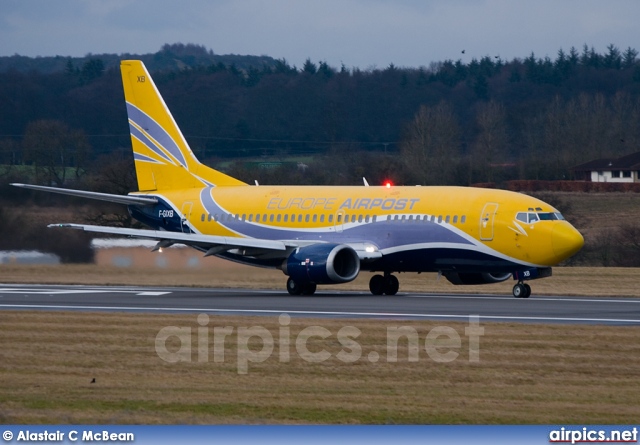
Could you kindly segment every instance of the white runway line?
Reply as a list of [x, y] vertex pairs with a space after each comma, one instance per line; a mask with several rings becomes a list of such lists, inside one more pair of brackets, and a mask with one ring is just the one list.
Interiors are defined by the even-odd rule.
[[195, 312], [232, 314], [236, 313], [249, 314], [284, 314], [314, 316], [368, 317], [401, 318], [418, 318], [467, 319], [472, 316], [482, 320], [522, 321], [577, 322], [606, 323], [629, 323], [640, 324], [640, 319], [619, 319], [554, 317], [520, 316], [501, 316], [468, 314], [464, 315], [456, 314], [422, 314], [377, 312], [350, 312], [328, 311], [267, 310], [195, 308], [149, 307], [121, 306], [89, 306], [67, 305], [34, 305], [0, 304], [0, 307], [20, 309], [63, 309], [86, 310], [135, 311], [160, 312]]

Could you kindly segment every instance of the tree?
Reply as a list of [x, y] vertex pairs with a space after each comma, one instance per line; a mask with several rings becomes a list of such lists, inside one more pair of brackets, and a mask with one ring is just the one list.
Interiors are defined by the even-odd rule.
[[437, 105], [432, 107], [422, 105], [407, 128], [407, 134], [401, 145], [401, 152], [405, 158], [407, 168], [415, 182], [422, 184], [446, 184], [455, 182], [453, 176], [459, 157], [460, 132], [456, 117], [450, 104], [445, 102], [441, 102]]
[[68, 173], [72, 173], [77, 180], [84, 174], [88, 155], [90, 150], [90, 146], [83, 131], [70, 129], [65, 123], [57, 120], [39, 120], [28, 124], [23, 141], [24, 160], [35, 167], [37, 181], [49, 185], [63, 186], [67, 179]]
[[503, 105], [494, 101], [486, 103], [481, 103], [476, 114], [476, 121], [479, 132], [472, 149], [473, 164], [480, 174], [479, 182], [492, 182], [496, 180], [494, 176], [495, 164], [502, 164], [506, 162], [508, 157], [508, 137], [506, 125], [506, 112]]
[[474, 91], [478, 99], [484, 100], [488, 99], [489, 95], [488, 88], [488, 83], [484, 75], [481, 74], [476, 77], [473, 87]]
[[625, 50], [625, 51], [622, 57], [622, 67], [626, 69], [631, 67], [635, 65], [637, 56], [638, 56], [638, 51], [629, 47]]
[[102, 60], [98, 59], [91, 59], [83, 64], [80, 74], [80, 79], [82, 84], [86, 84], [102, 76], [104, 72], [104, 64]]
[[622, 58], [620, 52], [618, 48], [612, 44], [607, 46], [608, 53], [603, 57], [603, 63], [605, 68], [620, 69], [622, 65]]
[[307, 58], [303, 66], [302, 71], [305, 73], [313, 75], [317, 73], [317, 68], [316, 64], [313, 63], [310, 58]]

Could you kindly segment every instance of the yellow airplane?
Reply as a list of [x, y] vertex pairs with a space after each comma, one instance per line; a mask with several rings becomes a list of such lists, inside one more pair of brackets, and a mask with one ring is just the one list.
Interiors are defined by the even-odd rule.
[[361, 271], [378, 272], [370, 278], [370, 292], [375, 295], [395, 295], [400, 284], [393, 272], [438, 272], [454, 284], [471, 285], [500, 282], [514, 277], [513, 295], [518, 298], [528, 298], [532, 289], [524, 281], [551, 276], [551, 267], [579, 252], [584, 243], [582, 235], [552, 206], [533, 197], [502, 190], [461, 187], [355, 186], [252, 186], [202, 164], [195, 158], [142, 61], [129, 60], [120, 62], [139, 191], [125, 196], [21, 184], [16, 186], [126, 204], [132, 216], [148, 226], [151, 230], [119, 228], [77, 224], [57, 224], [49, 226], [73, 228], [93, 232], [158, 240], [155, 250], [175, 244], [185, 244], [202, 252], [245, 264], [282, 270], [288, 277], [286, 288], [291, 295], [312, 295], [318, 284], [350, 283]]

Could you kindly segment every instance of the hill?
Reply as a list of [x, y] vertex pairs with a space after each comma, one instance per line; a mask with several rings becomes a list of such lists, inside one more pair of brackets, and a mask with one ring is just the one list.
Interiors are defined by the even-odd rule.
[[190, 67], [205, 66], [221, 64], [228, 66], [233, 65], [241, 70], [247, 70], [251, 67], [274, 66], [276, 60], [268, 56], [238, 55], [233, 54], [219, 55], [201, 45], [175, 43], [177, 44], [165, 44], [158, 52], [151, 54], [133, 54], [129, 53], [115, 54], [88, 54], [83, 57], [71, 57], [60, 55], [34, 58], [18, 55], [0, 57], [0, 73], [13, 70], [20, 72], [36, 71], [45, 74], [80, 69], [92, 60], [101, 60], [105, 69], [117, 67], [122, 59], [135, 59], [142, 60], [150, 71], [178, 70]]

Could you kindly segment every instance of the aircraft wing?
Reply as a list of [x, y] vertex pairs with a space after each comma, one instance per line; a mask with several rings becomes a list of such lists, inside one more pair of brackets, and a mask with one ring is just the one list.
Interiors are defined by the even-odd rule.
[[[255, 256], [263, 256], [267, 254], [273, 257], [286, 257], [293, 249], [319, 243], [315, 240], [286, 240], [282, 241], [251, 238], [227, 237], [221, 236], [142, 229], [121, 228], [104, 226], [65, 223], [63, 224], [49, 224], [49, 228], [71, 228], [89, 232], [110, 234], [149, 239], [159, 241], [154, 250], [164, 247], [168, 247], [174, 244], [184, 244], [206, 250], [205, 256], [214, 255], [219, 253], [236, 249], [240, 255]], [[376, 246], [370, 243], [345, 243], [353, 248], [361, 261], [370, 261], [382, 257]]]
[[47, 227], [52, 227], [71, 228], [90, 232], [111, 234], [158, 240], [159, 242], [155, 249], [162, 247], [167, 247], [173, 244], [181, 244], [208, 249], [207, 255], [210, 255], [233, 249], [248, 249], [260, 251], [286, 251], [288, 247], [284, 242], [278, 241], [248, 238], [242, 238], [218, 236], [176, 232], [141, 229], [122, 228], [103, 226], [76, 224], [51, 224]]

